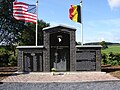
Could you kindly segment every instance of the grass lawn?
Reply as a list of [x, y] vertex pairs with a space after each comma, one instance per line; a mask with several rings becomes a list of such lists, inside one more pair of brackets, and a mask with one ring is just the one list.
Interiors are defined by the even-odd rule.
[[103, 53], [109, 54], [109, 52], [118, 53], [120, 53], [120, 45], [112, 45], [108, 46], [108, 48], [104, 50], [102, 50], [102, 54]]

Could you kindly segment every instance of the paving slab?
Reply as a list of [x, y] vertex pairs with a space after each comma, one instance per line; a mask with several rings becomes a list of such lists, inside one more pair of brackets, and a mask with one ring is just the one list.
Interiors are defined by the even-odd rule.
[[48, 72], [45, 73], [41, 72], [30, 72], [32, 73], [22, 74], [14, 74], [8, 77], [1, 81], [2, 82], [25, 82], [34, 83], [32, 82], [39, 83], [43, 83], [47, 82], [45, 83], [56, 82], [86, 82], [101, 81], [109, 81], [120, 80], [120, 79], [117, 78], [110, 75], [110, 74], [103, 72], [57, 72], [53, 74], [54, 73]]

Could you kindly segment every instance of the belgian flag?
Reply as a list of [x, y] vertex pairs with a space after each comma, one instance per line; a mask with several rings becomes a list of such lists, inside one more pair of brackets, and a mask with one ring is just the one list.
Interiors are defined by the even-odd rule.
[[71, 5], [70, 9], [69, 10], [69, 18], [74, 21], [77, 22], [81, 23], [81, 6], [79, 5]]

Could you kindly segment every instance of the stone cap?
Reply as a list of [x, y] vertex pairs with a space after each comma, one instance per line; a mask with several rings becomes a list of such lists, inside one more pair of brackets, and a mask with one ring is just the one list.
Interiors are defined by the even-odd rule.
[[34, 48], [35, 49], [40, 48], [44, 48], [44, 46], [18, 46], [15, 48], [20, 49], [27, 48], [25, 49]]
[[77, 48], [102, 48], [102, 46], [100, 45], [76, 45]]
[[47, 30], [54, 28], [60, 28], [58, 27], [62, 28], [66, 28], [72, 30], [74, 30], [75, 32], [76, 28], [64, 25], [60, 24], [61, 25], [47, 27], [42, 29], [44, 30], [42, 31]]

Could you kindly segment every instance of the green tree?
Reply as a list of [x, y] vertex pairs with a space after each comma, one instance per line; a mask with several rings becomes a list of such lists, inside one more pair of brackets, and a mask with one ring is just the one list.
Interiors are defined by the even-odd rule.
[[17, 43], [20, 39], [19, 39], [21, 31], [23, 30], [24, 26], [24, 22], [16, 20], [13, 16], [13, 1], [15, 0], [0, 0], [0, 44], [7, 44], [8, 45], [13, 43]]
[[102, 49], [104, 49], [108, 48], [107, 43], [105, 41], [101, 41], [103, 42], [100, 42], [100, 44], [102, 47]]
[[[31, 23], [26, 23], [25, 25], [25, 29], [23, 31], [21, 35], [21, 40], [20, 44], [23, 45], [35, 45], [35, 37], [36, 31], [35, 26], [36, 28], [35, 24]], [[43, 43], [43, 33], [42, 29], [46, 27], [50, 26], [49, 23], [47, 23], [42, 20], [38, 20], [38, 45], [42, 45]]]
[[0, 48], [0, 66], [8, 66], [9, 60], [8, 59], [10, 56], [11, 55], [9, 51], [4, 48]]

